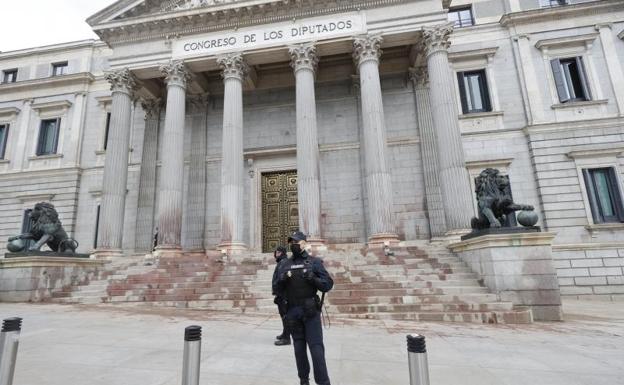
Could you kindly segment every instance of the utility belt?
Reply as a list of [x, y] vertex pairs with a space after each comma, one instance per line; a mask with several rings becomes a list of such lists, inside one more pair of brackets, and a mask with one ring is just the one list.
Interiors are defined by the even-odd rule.
[[321, 301], [317, 294], [316, 296], [306, 298], [302, 298], [290, 299], [286, 300], [286, 303], [289, 308], [291, 307], [300, 306], [304, 308], [304, 310], [316, 309], [317, 311], [321, 311]]

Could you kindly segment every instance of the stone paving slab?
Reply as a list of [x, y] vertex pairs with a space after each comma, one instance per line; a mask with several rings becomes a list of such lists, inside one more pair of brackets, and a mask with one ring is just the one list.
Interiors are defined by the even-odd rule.
[[[292, 346], [278, 347], [272, 345], [274, 336], [279, 333], [279, 318], [273, 317], [172, 309], [151, 309], [105, 305], [81, 306], [14, 304], [2, 303], [0, 307], [0, 319], [18, 315], [24, 318], [14, 385], [180, 385], [184, 328], [192, 324], [203, 325], [201, 385], [298, 385]], [[529, 325], [486, 325], [333, 319], [331, 328], [324, 330], [329, 370], [333, 385], [390, 385], [409, 384], [405, 334], [417, 332], [427, 336], [431, 385], [603, 385], [624, 384], [624, 305], [620, 302], [564, 301], [566, 321], [561, 323], [537, 323]]]

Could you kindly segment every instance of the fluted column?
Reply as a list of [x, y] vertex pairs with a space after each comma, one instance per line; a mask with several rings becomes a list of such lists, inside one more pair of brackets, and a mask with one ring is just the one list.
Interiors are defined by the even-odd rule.
[[112, 106], [107, 149], [104, 170], [98, 238], [98, 248], [95, 255], [102, 256], [115, 256], [122, 255], [122, 250], [127, 184], [131, 115], [134, 93], [137, 88], [137, 80], [128, 69], [124, 69], [106, 74], [106, 79], [111, 83], [112, 97]]
[[136, 251], [145, 252], [151, 252], [153, 247], [154, 220], [156, 187], [156, 174], [158, 139], [158, 135], [162, 102], [160, 99], [145, 99], [141, 101], [142, 108], [145, 114], [145, 123], [139, 187], [138, 206], [136, 225], [135, 247]]
[[449, 37], [453, 28], [447, 24], [430, 28], [424, 30], [430, 88], [430, 102], [434, 127], [435, 127], [439, 166], [438, 171], [444, 207], [447, 229], [454, 230], [469, 228], [473, 208], [469, 177], [465, 164], [465, 160], [458, 118], [458, 108], [453, 85], [454, 79], [449, 66], [448, 57]]
[[296, 80], [296, 116], [297, 138], [297, 172], [299, 216], [299, 229], [308, 236], [308, 243], [323, 243], [321, 239], [320, 216], [319, 154], [315, 94], [315, 73], [318, 61], [315, 45], [311, 44], [302, 44], [290, 48], [291, 62]]
[[173, 61], [159, 69], [166, 75], [167, 91], [167, 101], [162, 151], [163, 151], [159, 192], [158, 249], [160, 254], [167, 253], [175, 253], [181, 250], [181, 233], [183, 210], [184, 155], [184, 135], [186, 104], [186, 85], [191, 76], [183, 61]]
[[383, 107], [379, 69], [382, 39], [379, 35], [355, 39], [353, 56], [359, 71], [361, 90], [363, 141], [365, 179], [368, 199], [369, 215], [369, 244], [381, 243], [398, 239], [394, 225], [393, 212], [392, 185], [391, 176], [388, 170], [386, 155], [387, 150], [385, 121]]
[[243, 145], [243, 82], [248, 72], [248, 67], [241, 54], [236, 53], [218, 57], [217, 62], [222, 69], [222, 74], [224, 81], [224, 105], [223, 128], [221, 188], [221, 243], [219, 247], [223, 249], [245, 249], [243, 234], [243, 214], [244, 168]]
[[187, 198], [187, 207], [186, 228], [185, 235], [187, 240], [186, 247], [193, 252], [204, 252], [204, 240], [206, 192], [206, 158], [208, 105], [209, 99], [208, 95], [196, 95], [189, 98], [188, 101], [192, 124], [190, 164]]
[[446, 226], [444, 210], [438, 173], [438, 154], [436, 146], [435, 132], [432, 117], [428, 84], [429, 83], [427, 69], [426, 67], [410, 68], [409, 75], [414, 87], [415, 101], [416, 105], [418, 126], [420, 131], [421, 153], [425, 186], [425, 193], [430, 229], [430, 233], [432, 237], [444, 235], [446, 231]]

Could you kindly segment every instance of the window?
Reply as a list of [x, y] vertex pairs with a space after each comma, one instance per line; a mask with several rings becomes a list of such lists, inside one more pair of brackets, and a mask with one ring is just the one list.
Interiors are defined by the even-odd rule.
[[36, 156], [55, 154], [57, 150], [60, 122], [60, 118], [56, 119], [52, 119], [44, 120], [41, 123], [38, 142]]
[[457, 75], [463, 114], [491, 111], [491, 106], [487, 84], [485, 70], [477, 70], [475, 71], [458, 72]]
[[96, 214], [95, 233], [93, 248], [97, 250], [98, 244], [99, 223], [100, 221], [100, 204], [98, 204], [97, 207]]
[[449, 9], [448, 14], [448, 20], [454, 23], [454, 27], [457, 28], [465, 27], [474, 25], [474, 22], [471, 7], [470, 6], [466, 7], [456, 8]]
[[568, 0], [541, 0], [539, 1], [540, 7], [555, 7], [559, 6], [566, 5], [568, 4]]
[[18, 69], [12, 69], [10, 70], [4, 70], [3, 73], [3, 83], [15, 83], [17, 80]]
[[593, 218], [595, 223], [601, 223], [624, 222], [624, 209], [622, 204], [622, 200], [614, 168], [610, 167], [604, 168], [584, 169], [583, 172], [589, 201]]
[[107, 145], [109, 134], [110, 125], [111, 119], [111, 112], [107, 113], [106, 123], [105, 130], [104, 138], [103, 149], [105, 150], [107, 149]]
[[0, 124], [0, 159], [4, 159], [5, 157], [6, 148], [8, 135], [9, 125], [7, 124]]
[[68, 62], [63, 62], [59, 63], [56, 63], [52, 64], [52, 76], [59, 76], [67, 74], [68, 66]]
[[572, 57], [574, 58], [557, 59], [551, 60], [551, 65], [559, 99], [561, 103], [572, 101], [582, 101], [591, 100], [590, 93], [583, 61], [581, 57]]

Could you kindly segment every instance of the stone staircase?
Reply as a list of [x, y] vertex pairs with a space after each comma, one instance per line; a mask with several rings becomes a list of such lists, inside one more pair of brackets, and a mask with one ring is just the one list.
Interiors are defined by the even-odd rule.
[[[335, 281], [334, 289], [326, 297], [327, 312], [332, 316], [352, 318], [489, 323], [528, 323], [532, 321], [531, 311], [525, 308], [514, 308], [512, 303], [502, 301], [480, 284], [475, 273], [471, 272], [467, 265], [452, 254], [442, 245], [424, 244], [419, 247], [394, 248], [388, 256], [381, 250], [329, 250], [323, 257], [325, 265]], [[108, 265], [88, 280], [53, 293], [53, 301], [63, 303], [131, 303], [141, 306], [162, 306], [248, 313], [277, 313], [271, 293], [271, 278], [275, 264], [271, 254], [248, 254], [229, 257], [225, 262], [217, 252], [206, 255], [184, 255], [177, 257], [160, 258], [151, 265], [145, 265], [145, 259], [140, 257], [124, 258]]]

